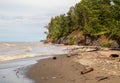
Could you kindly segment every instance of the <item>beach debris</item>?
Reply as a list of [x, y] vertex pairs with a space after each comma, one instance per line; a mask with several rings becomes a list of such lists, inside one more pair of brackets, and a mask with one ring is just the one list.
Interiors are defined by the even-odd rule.
[[19, 78], [19, 71], [17, 69], [16, 74], [17, 78]]
[[120, 48], [112, 48], [109, 50], [116, 50], [120, 51]]
[[56, 60], [58, 58], [54, 56], [53, 59], [54, 60]]
[[48, 80], [50, 78], [48, 77], [41, 77], [42, 80]]
[[109, 78], [106, 76], [107, 77], [103, 76], [99, 76], [95, 78], [98, 80], [96, 81], [101, 81]]
[[74, 55], [77, 55], [82, 52], [92, 52], [100, 50], [100, 47], [96, 46], [75, 46], [77, 47], [73, 46], [75, 47], [69, 47], [65, 50], [68, 50], [68, 53], [67, 57], [70, 57]]
[[72, 56], [69, 52], [67, 55], [67, 57], [71, 57]]
[[52, 77], [52, 79], [56, 79], [58, 77]]
[[77, 80], [75, 79], [70, 80], [73, 82], [74, 82]]
[[85, 74], [90, 72], [94, 70], [94, 69], [90, 67], [91, 68], [86, 68], [80, 72], [82, 73], [80, 74]]
[[120, 62], [120, 59], [118, 59], [118, 62]]
[[108, 57], [115, 58], [119, 57], [119, 55], [117, 54], [112, 54]]
[[89, 48], [84, 51], [88, 52], [98, 51], [98, 48]]
[[41, 79], [46, 79], [43, 77], [41, 77]]
[[76, 47], [70, 48], [69, 47], [67, 48], [68, 52], [67, 57], [70, 57], [78, 54], [79, 51], [77, 50], [80, 48]]
[[78, 55], [78, 53], [69, 53], [65, 56], [70, 57]]

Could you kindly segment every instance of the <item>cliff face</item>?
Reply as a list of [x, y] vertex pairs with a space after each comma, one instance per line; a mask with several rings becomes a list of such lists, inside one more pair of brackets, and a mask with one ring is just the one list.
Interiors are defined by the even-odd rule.
[[62, 44], [67, 45], [74, 45], [72, 44], [76, 45], [80, 45], [83, 46], [84, 45], [91, 46], [95, 46], [110, 47], [115, 48], [119, 47], [118, 43], [114, 40], [108, 40], [106, 36], [105, 35], [97, 36], [84, 35], [80, 30], [76, 30], [74, 31], [68, 36], [59, 38], [59, 39], [55, 41], [54, 42], [52, 38], [47, 38], [45, 42], [48, 43]]

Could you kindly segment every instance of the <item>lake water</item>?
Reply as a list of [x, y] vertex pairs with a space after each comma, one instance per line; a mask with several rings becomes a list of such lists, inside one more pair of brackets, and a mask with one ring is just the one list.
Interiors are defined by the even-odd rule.
[[60, 54], [67, 53], [64, 51], [65, 47], [66, 46], [58, 46], [50, 44], [44, 44], [40, 42], [36, 43], [38, 42], [32, 42], [34, 43], [30, 42], [19, 42], [15, 43], [0, 43], [0, 61], [4, 61], [18, 59], [30, 57], [33, 57], [45, 55], [48, 56], [46, 55]]
[[[64, 54], [68, 52], [65, 51], [66, 47], [67, 46], [61, 45], [60, 47], [60, 45], [44, 44], [40, 42], [32, 43], [34, 42], [18, 42], [14, 43], [0, 43], [0, 83], [33, 83], [33, 79], [32, 81], [31, 79], [27, 78], [25, 74], [27, 70], [26, 67], [27, 67], [38, 62], [36, 61], [38, 60], [51, 57], [52, 55], [59, 54]], [[17, 73], [18, 72], [20, 73]]]
[[28, 24], [30, 25], [5, 25], [1, 26], [0, 24], [0, 42], [40, 42], [38, 41], [46, 39], [46, 34], [43, 33], [46, 31], [48, 31], [43, 27], [46, 25], [40, 25], [42, 26], [38, 25], [32, 25]]

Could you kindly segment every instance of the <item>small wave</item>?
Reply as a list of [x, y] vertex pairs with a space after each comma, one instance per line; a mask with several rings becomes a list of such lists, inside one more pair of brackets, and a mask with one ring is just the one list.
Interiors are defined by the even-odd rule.
[[30, 54], [19, 54], [21, 55], [9, 56], [0, 56], [0, 61], [6, 61], [10, 60], [19, 59], [25, 58], [36, 57], [34, 55]]
[[33, 50], [31, 47], [27, 47], [25, 50], [27, 51], [25, 52], [29, 52]]
[[16, 45], [14, 44], [4, 43], [4, 45], [8, 47], [12, 47]]

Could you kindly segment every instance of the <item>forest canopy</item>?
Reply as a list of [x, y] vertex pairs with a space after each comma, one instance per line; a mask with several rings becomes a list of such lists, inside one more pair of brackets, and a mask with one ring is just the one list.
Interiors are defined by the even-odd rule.
[[[67, 14], [62, 14], [51, 19], [51, 20], [47, 27], [48, 31], [47, 41], [49, 39], [50, 42], [55, 42], [64, 37], [65, 38], [69, 38], [73, 32], [77, 31], [79, 33], [83, 36], [85, 37], [87, 34], [90, 37], [95, 38], [99, 38], [99, 37], [104, 35], [105, 36], [107, 40], [115, 40], [120, 46], [119, 42], [120, 44], [120, 0], [82, 0], [74, 6], [70, 8]], [[76, 40], [74, 35], [72, 39]], [[80, 36], [79, 39], [80, 41]], [[74, 45], [74, 42], [73, 43]]]

